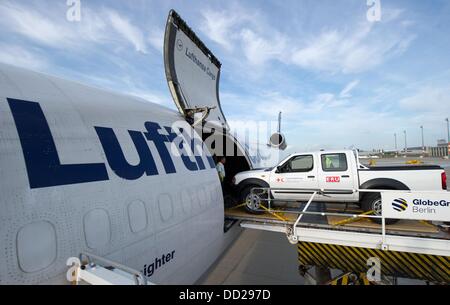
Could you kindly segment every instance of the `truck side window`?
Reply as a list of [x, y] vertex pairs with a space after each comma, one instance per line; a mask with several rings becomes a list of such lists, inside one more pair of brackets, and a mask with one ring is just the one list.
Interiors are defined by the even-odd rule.
[[282, 173], [283, 172], [308, 172], [312, 170], [314, 166], [313, 163], [313, 156], [311, 155], [304, 155], [300, 156], [297, 156], [288, 161], [283, 167]]
[[347, 171], [348, 167], [346, 155], [344, 154], [323, 154], [321, 157], [322, 164], [322, 168], [324, 172], [330, 172]]

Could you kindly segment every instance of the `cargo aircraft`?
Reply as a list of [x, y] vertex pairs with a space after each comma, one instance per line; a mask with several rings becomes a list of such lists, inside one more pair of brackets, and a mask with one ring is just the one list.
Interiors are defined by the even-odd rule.
[[[219, 101], [219, 86], [221, 63], [173, 9], [168, 16], [164, 45], [164, 62], [169, 89], [179, 112], [138, 98], [94, 88], [77, 83], [7, 65], [0, 65], [0, 284], [67, 284], [67, 259], [87, 251], [142, 272], [149, 281], [158, 284], [194, 284], [223, 253], [240, 232], [238, 225], [224, 230], [224, 198], [213, 158], [220, 156], [214, 144], [223, 143], [223, 149], [234, 152], [227, 155], [226, 171], [229, 180], [237, 173], [260, 166], [266, 159], [259, 149], [253, 155], [248, 145], [242, 145], [231, 133]], [[277, 133], [272, 139], [272, 149], [284, 146], [284, 137]]]

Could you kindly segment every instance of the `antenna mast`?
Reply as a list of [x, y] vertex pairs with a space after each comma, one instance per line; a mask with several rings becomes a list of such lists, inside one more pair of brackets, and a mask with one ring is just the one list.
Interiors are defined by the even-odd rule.
[[280, 135], [281, 131], [281, 123], [282, 117], [282, 113], [280, 110], [278, 118], [278, 132]]

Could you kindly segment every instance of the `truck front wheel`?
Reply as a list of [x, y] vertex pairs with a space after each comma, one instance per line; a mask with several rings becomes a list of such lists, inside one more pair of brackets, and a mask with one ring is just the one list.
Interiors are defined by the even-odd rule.
[[245, 207], [246, 211], [252, 214], [261, 214], [265, 212], [261, 210], [261, 205], [264, 204], [264, 198], [260, 195], [254, 192], [252, 194], [252, 189], [259, 187], [257, 186], [247, 186], [241, 193], [241, 202], [245, 203]]
[[[381, 216], [382, 212], [382, 204], [381, 195], [378, 193], [368, 193], [363, 199], [361, 205], [361, 206], [364, 211], [365, 212], [374, 211], [373, 215], [376, 216]], [[385, 219], [386, 226], [387, 225], [389, 225], [397, 223], [399, 221], [396, 219]], [[378, 224], [382, 224], [382, 220], [377, 218], [371, 218], [372, 221]]]

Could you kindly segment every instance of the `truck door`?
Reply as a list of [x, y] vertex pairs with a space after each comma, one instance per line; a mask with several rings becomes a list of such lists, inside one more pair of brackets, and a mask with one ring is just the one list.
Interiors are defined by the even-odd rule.
[[328, 192], [328, 196], [332, 196], [332, 201], [354, 201], [356, 196], [351, 190], [358, 188], [355, 184], [358, 181], [355, 181], [352, 164], [346, 153], [325, 153], [320, 155], [320, 160], [319, 177], [318, 183], [320, 188]]
[[294, 156], [273, 171], [270, 178], [270, 186], [274, 189], [272, 193], [275, 199], [293, 199], [301, 201], [309, 199], [314, 190], [318, 188], [317, 167], [315, 164], [313, 155], [309, 154]]

